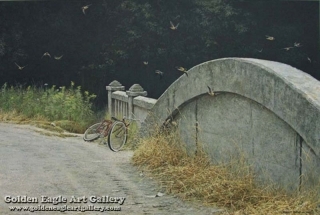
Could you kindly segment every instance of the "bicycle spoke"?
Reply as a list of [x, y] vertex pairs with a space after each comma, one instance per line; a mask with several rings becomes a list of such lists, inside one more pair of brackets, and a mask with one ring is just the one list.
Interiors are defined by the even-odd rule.
[[98, 139], [100, 135], [99, 129], [101, 128], [102, 123], [97, 123], [93, 125], [88, 128], [85, 132], [83, 138], [86, 141], [92, 141]]

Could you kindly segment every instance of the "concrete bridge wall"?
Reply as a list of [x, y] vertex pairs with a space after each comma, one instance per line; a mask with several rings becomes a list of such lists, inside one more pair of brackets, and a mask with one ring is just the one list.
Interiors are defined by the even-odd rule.
[[[144, 135], [150, 135], [155, 124], [159, 126], [170, 118], [177, 122], [182, 138], [187, 146], [189, 153], [195, 153], [198, 147], [202, 147], [209, 155], [213, 162], [220, 162], [239, 152], [243, 153], [247, 156], [249, 163], [253, 165], [258, 177], [265, 182], [271, 180], [280, 186], [292, 190], [298, 189], [302, 185], [314, 185], [319, 182], [320, 174], [320, 82], [303, 72], [285, 64], [263, 60], [239, 58], [226, 58], [206, 62], [196, 66], [188, 71], [189, 77], [183, 75], [170, 86], [154, 105], [142, 126], [141, 130]], [[208, 85], [218, 94], [214, 96], [208, 95]]]

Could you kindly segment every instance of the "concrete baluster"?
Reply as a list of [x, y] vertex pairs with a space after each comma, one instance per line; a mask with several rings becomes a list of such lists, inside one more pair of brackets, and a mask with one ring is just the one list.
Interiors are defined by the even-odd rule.
[[134, 112], [133, 107], [133, 101], [134, 97], [141, 96], [147, 96], [147, 92], [138, 84], [133, 84], [126, 93], [128, 96], [128, 106], [129, 118], [132, 119], [133, 117]]
[[[113, 113], [112, 110], [112, 92], [117, 91], [124, 91], [125, 89], [125, 87], [119, 82], [115, 80], [113, 81], [107, 86], [106, 85], [106, 89], [108, 92], [108, 111], [110, 116], [114, 116], [111, 114]], [[114, 112], [116, 111], [115, 109]]]

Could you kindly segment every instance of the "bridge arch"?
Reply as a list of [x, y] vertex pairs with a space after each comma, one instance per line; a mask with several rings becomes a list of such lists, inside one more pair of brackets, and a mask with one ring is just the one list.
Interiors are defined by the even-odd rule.
[[[286, 64], [264, 60], [245, 58], [223, 58], [202, 63], [190, 69], [187, 76], [183, 75], [170, 86], [157, 101], [147, 117], [142, 129], [146, 135], [153, 131], [149, 130], [156, 124], [160, 125], [171, 117], [178, 121], [182, 137], [186, 143], [190, 152], [195, 150], [194, 136], [203, 143], [205, 149], [213, 160], [222, 159], [226, 150], [233, 150], [232, 141], [236, 142], [249, 156], [249, 160], [253, 163], [257, 163], [256, 171], [267, 171], [271, 179], [280, 184], [294, 189], [303, 183], [300, 176], [304, 175], [308, 184], [316, 182], [320, 175], [320, 82], [303, 72]], [[211, 87], [214, 91], [220, 93], [216, 96], [209, 96], [207, 86]], [[200, 128], [195, 129], [196, 122]]]

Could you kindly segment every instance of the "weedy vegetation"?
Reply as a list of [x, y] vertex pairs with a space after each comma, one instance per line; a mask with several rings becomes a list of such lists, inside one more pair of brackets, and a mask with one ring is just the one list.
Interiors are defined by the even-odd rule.
[[[255, 175], [243, 154], [236, 156], [229, 156], [233, 159], [214, 165], [199, 144], [195, 154], [190, 154], [179, 137], [178, 129], [155, 129], [152, 136], [142, 139], [137, 138], [138, 127], [137, 123], [132, 121], [128, 131], [128, 143], [125, 148], [135, 149], [132, 162], [147, 174], [152, 175], [168, 193], [174, 194], [184, 200], [197, 201], [203, 204], [226, 209], [219, 214], [228, 215], [243, 215], [248, 214], [252, 215], [305, 214], [320, 214], [319, 208], [320, 202], [318, 193], [319, 187], [307, 189], [289, 193], [271, 184], [267, 185], [258, 184]], [[0, 121], [11, 121], [24, 124], [33, 124], [51, 131], [43, 133], [51, 136], [53, 132], [57, 132], [64, 136], [63, 130], [78, 133], [83, 133], [87, 127], [104, 118], [109, 119], [111, 117], [101, 112], [94, 114], [92, 101], [96, 96], [86, 91], [82, 92], [72, 81], [69, 87], [59, 87], [53, 86], [49, 88], [30, 86], [26, 87], [20, 86], [9, 86], [5, 84], [1, 87], [0, 98]]]
[[138, 131], [139, 133], [139, 127], [136, 121], [131, 121], [131, 122], [128, 128], [127, 138], [127, 142], [125, 146], [124, 145], [124, 149], [132, 150], [136, 149], [138, 141], [139, 141], [139, 136]]
[[155, 132], [155, 134], [139, 141], [138, 147], [134, 153], [132, 162], [148, 175], [158, 180], [161, 186], [167, 192], [175, 195], [185, 200], [202, 202], [203, 204], [226, 209], [219, 214], [230, 215], [246, 215], [244, 214], [257, 215], [300, 214], [320, 214], [318, 207], [320, 202], [317, 194], [318, 188], [293, 193], [289, 193], [282, 190], [273, 185], [258, 185], [254, 173], [248, 164], [244, 156], [233, 157], [227, 162], [217, 164], [213, 164], [205, 153], [200, 148], [195, 155], [190, 155], [185, 146], [180, 139], [178, 132]]
[[92, 100], [97, 96], [86, 91], [82, 92], [80, 86], [75, 86], [74, 82], [71, 82], [71, 86], [67, 87], [63, 86], [58, 88], [54, 85], [48, 88], [46, 86], [42, 87], [37, 87], [33, 86], [23, 87], [22, 85], [14, 86], [9, 86], [5, 83], [1, 88], [0, 97], [0, 121], [11, 121], [19, 123], [24, 123], [33, 124], [53, 130], [59, 130], [59, 127], [70, 132], [83, 133], [88, 125], [92, 124], [96, 119], [94, 115]]

